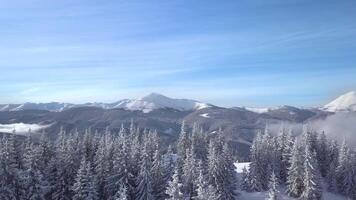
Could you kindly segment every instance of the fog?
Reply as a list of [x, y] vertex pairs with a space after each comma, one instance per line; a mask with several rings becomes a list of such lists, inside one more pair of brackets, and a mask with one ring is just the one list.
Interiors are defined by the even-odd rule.
[[13, 133], [15, 129], [16, 134], [22, 134], [27, 133], [30, 129], [31, 131], [32, 132], [39, 132], [41, 129], [46, 128], [49, 126], [47, 125], [32, 124], [18, 123], [15, 123], [11, 124], [0, 124], [0, 132], [9, 133]]
[[[341, 143], [345, 139], [347, 143], [351, 146], [356, 147], [356, 112], [341, 112], [329, 116], [324, 119], [321, 119], [308, 122], [308, 129], [320, 132], [324, 131], [328, 138], [334, 139]], [[271, 134], [278, 134], [282, 127], [293, 130], [294, 135], [298, 135], [302, 133], [303, 127], [306, 124], [297, 123], [284, 122], [280, 123], [276, 123], [268, 125], [268, 128]]]

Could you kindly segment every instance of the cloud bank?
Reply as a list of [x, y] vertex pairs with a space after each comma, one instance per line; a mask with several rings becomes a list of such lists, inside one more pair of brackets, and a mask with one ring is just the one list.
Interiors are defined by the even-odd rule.
[[0, 132], [9, 133], [13, 133], [15, 130], [16, 134], [24, 134], [30, 131], [31, 129], [31, 132], [38, 132], [43, 129], [48, 127], [48, 125], [31, 124], [19, 123], [15, 123], [11, 124], [0, 124]]

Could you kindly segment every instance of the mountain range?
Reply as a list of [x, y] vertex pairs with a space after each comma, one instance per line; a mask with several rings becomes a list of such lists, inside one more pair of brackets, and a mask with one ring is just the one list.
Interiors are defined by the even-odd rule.
[[128, 110], [139, 110], [145, 113], [151, 112], [156, 109], [165, 108], [170, 108], [175, 109], [181, 111], [202, 109], [210, 106], [209, 104], [203, 103], [198, 101], [186, 99], [177, 99], [169, 98], [160, 94], [152, 93], [142, 98], [134, 99], [125, 99], [112, 103], [87, 103], [83, 104], [61, 103], [57, 102], [45, 103], [32, 103], [28, 102], [23, 104], [6, 104], [0, 105], [0, 111], [9, 111], [32, 110], [45, 110], [53, 112], [60, 112], [68, 109], [80, 107], [96, 107], [105, 109], [109, 109], [122, 108]]
[[[152, 93], [148, 95], [141, 98], [135, 99], [123, 99], [113, 103], [101, 103], [99, 102], [79, 104], [65, 103], [56, 102], [44, 103], [33, 103], [29, 102], [22, 104], [0, 104], [0, 111], [9, 111], [32, 110], [44, 110], [54, 112], [59, 112], [73, 108], [84, 107], [94, 107], [106, 109], [113, 109], [120, 108], [133, 111], [138, 110], [143, 112], [148, 113], [154, 110], [164, 108], [169, 108], [181, 111], [197, 110], [209, 107], [216, 107], [214, 105], [193, 100], [187, 99], [178, 99], [170, 98], [160, 94]], [[319, 108], [321, 110], [332, 112], [349, 111], [356, 111], [356, 92], [352, 91], [347, 93], [340, 96], [331, 102]], [[241, 107], [247, 110], [258, 113], [264, 113], [279, 108], [263, 108], [245, 107]]]
[[249, 148], [254, 137], [257, 132], [265, 128], [266, 124], [269, 124], [270, 128], [278, 131], [283, 124], [303, 124], [325, 119], [339, 112], [347, 112], [356, 115], [355, 104], [355, 92], [350, 92], [337, 98], [327, 105], [317, 108], [300, 108], [289, 106], [284, 106], [260, 109], [241, 107], [225, 108], [194, 100], [182, 99], [175, 99], [154, 93], [138, 99], [126, 99], [118, 101], [114, 103], [91, 103], [81, 104], [59, 103], [32, 103], [0, 105], [0, 124], [13, 124], [17, 123], [34, 124], [40, 125], [44, 127], [51, 137], [55, 138], [61, 126], [69, 132], [73, 131], [77, 129], [82, 132], [89, 127], [98, 131], [103, 130], [108, 127], [113, 131], [117, 131], [123, 123], [125, 127], [129, 127], [131, 120], [139, 127], [146, 128], [157, 131], [168, 144], [176, 139], [178, 135], [182, 121], [185, 121], [188, 129], [192, 128], [193, 124], [195, 123], [208, 133], [216, 133], [221, 128], [225, 137], [236, 150], [241, 157], [248, 155]]

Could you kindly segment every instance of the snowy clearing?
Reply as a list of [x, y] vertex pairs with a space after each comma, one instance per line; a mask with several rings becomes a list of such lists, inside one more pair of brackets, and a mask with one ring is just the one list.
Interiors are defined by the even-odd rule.
[[[251, 193], [244, 191], [239, 191], [240, 195], [239, 195], [238, 199], [243, 200], [265, 200], [268, 195], [268, 191], [262, 192], [255, 192]], [[323, 190], [323, 199], [326, 200], [347, 200], [347, 198], [343, 196], [335, 194], [328, 192], [325, 190]], [[243, 162], [239, 163], [238, 162], [234, 163], [235, 167], [236, 167], [236, 171], [238, 174], [239, 179], [240, 177], [240, 176], [244, 167], [246, 167], [247, 171], [249, 168], [250, 162]], [[281, 194], [281, 199], [286, 200], [294, 200], [295, 198], [288, 197], [285, 191], [286, 191], [286, 188], [284, 187], [279, 187], [279, 190]]]
[[200, 114], [201, 117], [207, 118], [211, 118], [209, 115], [209, 113], [203, 113], [205, 114]]

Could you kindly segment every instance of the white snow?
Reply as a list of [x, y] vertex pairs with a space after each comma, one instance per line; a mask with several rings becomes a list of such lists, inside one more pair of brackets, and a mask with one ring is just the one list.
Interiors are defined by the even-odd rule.
[[340, 96], [331, 102], [322, 107], [322, 109], [332, 112], [347, 111], [356, 111], [356, 92], [354, 91], [350, 91], [352, 92], [349, 92]]
[[15, 129], [15, 133], [17, 133], [21, 134], [26, 133], [30, 130], [32, 131], [30, 132], [37, 132], [44, 128], [48, 127], [49, 125], [30, 124], [21, 123], [15, 123], [11, 124], [0, 124], [0, 132], [7, 133], [13, 133]]
[[211, 118], [209, 115], [209, 113], [205, 113], [198, 115], [202, 117], [205, 118]]
[[156, 93], [152, 93], [144, 97], [136, 99], [125, 99], [118, 101], [114, 103], [101, 103], [99, 102], [79, 104], [61, 103], [57, 102], [45, 103], [34, 103], [14, 104], [0, 105], [0, 111], [16, 111], [33, 109], [38, 110], [46, 110], [54, 112], [59, 112], [70, 108], [79, 107], [97, 107], [105, 109], [122, 108], [128, 110], [139, 110], [145, 113], [147, 113], [160, 108], [170, 108], [182, 111], [198, 110], [212, 106], [198, 101], [186, 99], [176, 99], [167, 97]]
[[[238, 199], [243, 200], [265, 200], [268, 195], [268, 191], [260, 192], [254, 192], [250, 193], [245, 191], [238, 191], [240, 195], [239, 195]], [[323, 199], [326, 200], [347, 200], [347, 198], [343, 196], [336, 194], [331, 193], [325, 190], [324, 188], [323, 193]], [[243, 168], [244, 168], [245, 166], [248, 171], [249, 169], [250, 162], [243, 162], [239, 163], [239, 162], [234, 163], [234, 164], [236, 168], [236, 172], [238, 173], [238, 176], [240, 179]], [[279, 190], [281, 195], [281, 199], [286, 200], [293, 200], [296, 198], [292, 198], [287, 195], [285, 186], [280, 186], [278, 190]]]
[[252, 112], [258, 113], [262, 114], [260, 113], [265, 113], [269, 111], [271, 109], [269, 108], [264, 108], [250, 107], [244, 107], [245, 109]]
[[249, 169], [250, 162], [240, 162], [242, 163], [237, 162], [235, 163], [234, 164], [236, 168], [236, 172], [239, 174], [242, 173], [243, 168], [245, 168], [245, 166], [248, 171]]
[[209, 105], [204, 103], [193, 100], [185, 99], [175, 99], [164, 96], [160, 94], [154, 93], [149, 94], [149, 95], [142, 98], [137, 99], [133, 100], [129, 100], [125, 102], [120, 103], [120, 107], [129, 110], [140, 110], [146, 113], [150, 112], [156, 109], [163, 108], [171, 108], [182, 111], [195, 110], [203, 109], [204, 108], [209, 107]]

